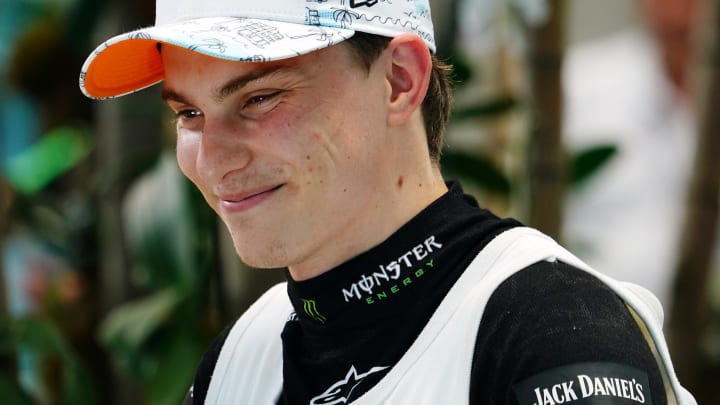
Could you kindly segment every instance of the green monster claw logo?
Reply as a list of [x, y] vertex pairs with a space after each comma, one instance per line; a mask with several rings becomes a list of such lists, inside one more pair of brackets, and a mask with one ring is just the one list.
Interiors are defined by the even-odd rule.
[[303, 309], [306, 314], [317, 321], [321, 323], [326, 323], [324, 322], [328, 319], [320, 313], [317, 308], [317, 304], [315, 300], [302, 299], [303, 303]]

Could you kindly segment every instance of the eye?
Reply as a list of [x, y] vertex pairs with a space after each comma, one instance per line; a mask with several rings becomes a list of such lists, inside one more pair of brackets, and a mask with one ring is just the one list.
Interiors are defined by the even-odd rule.
[[175, 114], [175, 118], [176, 124], [178, 128], [195, 129], [199, 129], [202, 125], [202, 120], [203, 115], [202, 111], [196, 109], [190, 108], [184, 108], [176, 111]]
[[261, 115], [271, 111], [280, 101], [280, 95], [284, 92], [279, 90], [255, 95], [248, 98], [245, 102], [242, 108], [243, 114], [250, 116]]
[[271, 94], [267, 94], [255, 96], [249, 99], [246, 104], [249, 105], [261, 105], [266, 102], [270, 100], [276, 93], [269, 93]]
[[176, 112], [176, 118], [179, 120], [184, 120], [198, 118], [198, 117], [202, 116], [202, 112], [198, 110], [192, 109], [183, 109]]

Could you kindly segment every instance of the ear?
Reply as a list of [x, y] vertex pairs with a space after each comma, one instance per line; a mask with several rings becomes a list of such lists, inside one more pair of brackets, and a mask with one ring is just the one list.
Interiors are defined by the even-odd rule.
[[427, 92], [432, 66], [432, 62], [429, 49], [423, 40], [415, 34], [403, 34], [391, 40], [386, 50], [387, 60], [385, 73], [390, 89], [390, 94], [388, 114], [388, 126], [395, 126], [405, 123], [410, 117], [421, 105]]

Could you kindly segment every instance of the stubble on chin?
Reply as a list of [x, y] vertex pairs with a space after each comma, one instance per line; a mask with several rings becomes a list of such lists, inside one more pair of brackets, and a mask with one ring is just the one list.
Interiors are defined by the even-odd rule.
[[252, 239], [252, 235], [243, 235], [235, 234], [232, 230], [230, 231], [235, 250], [242, 262], [251, 267], [261, 269], [267, 269], [284, 268], [289, 265], [289, 254], [287, 244], [277, 238], [272, 239], [265, 241], [264, 240]]

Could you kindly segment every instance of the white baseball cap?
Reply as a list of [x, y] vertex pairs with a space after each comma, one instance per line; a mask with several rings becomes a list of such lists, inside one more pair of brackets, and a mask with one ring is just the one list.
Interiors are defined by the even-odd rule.
[[162, 81], [164, 73], [157, 43], [167, 43], [217, 58], [240, 61], [272, 61], [301, 55], [336, 44], [350, 37], [357, 31], [391, 37], [404, 33], [414, 33], [423, 38], [433, 53], [435, 46], [429, 0], [156, 0], [156, 25], [116, 36], [106, 41], [93, 51], [84, 64], [80, 76], [80, 88], [86, 96], [96, 99], [113, 98], [137, 91]]

